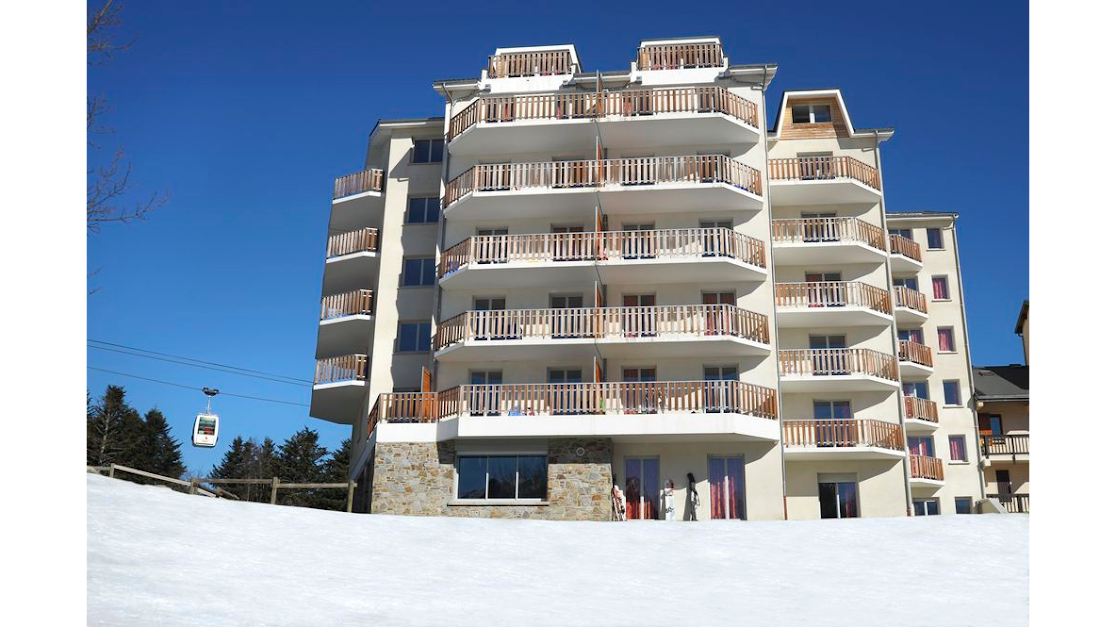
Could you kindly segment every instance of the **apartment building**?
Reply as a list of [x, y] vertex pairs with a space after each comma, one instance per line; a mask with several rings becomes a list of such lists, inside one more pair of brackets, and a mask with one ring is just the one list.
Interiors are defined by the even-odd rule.
[[[972, 387], [953, 214], [886, 212], [880, 149], [893, 130], [855, 127], [839, 89], [785, 92], [772, 122], [766, 118], [766, 96], [777, 66], [731, 64], [717, 37], [643, 41], [626, 69], [586, 72], [573, 45], [496, 49], [478, 78], [436, 81], [433, 88], [445, 101], [445, 118], [380, 122], [370, 138], [365, 170], [337, 180], [331, 214], [312, 416], [353, 425], [353, 474], [365, 510], [380, 513], [608, 520], [614, 485], [622, 492], [628, 519], [669, 519], [669, 492], [674, 492], [674, 519], [800, 519], [966, 512], [982, 497]], [[923, 291], [943, 278], [952, 296], [928, 299]]]

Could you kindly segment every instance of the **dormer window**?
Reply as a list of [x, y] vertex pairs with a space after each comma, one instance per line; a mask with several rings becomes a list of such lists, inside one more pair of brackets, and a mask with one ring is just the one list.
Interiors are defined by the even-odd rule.
[[832, 121], [830, 106], [826, 104], [802, 104], [792, 106], [792, 123], [801, 124], [827, 123]]

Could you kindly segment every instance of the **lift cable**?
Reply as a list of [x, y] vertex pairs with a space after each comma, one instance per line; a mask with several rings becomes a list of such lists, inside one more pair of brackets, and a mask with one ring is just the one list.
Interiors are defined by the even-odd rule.
[[[273, 373], [261, 371], [214, 362], [154, 351], [111, 342], [89, 339], [88, 342], [117, 348], [151, 355], [142, 355], [121, 351], [117, 352], [140, 357], [147, 357], [151, 359], [159, 359], [152, 356], [159, 356], [163, 358], [171, 358], [175, 360], [163, 360], [167, 361], [184, 360], [188, 362], [174, 362], [202, 368], [215, 367], [232, 371], [240, 371], [234, 374], [242, 374], [254, 376], [266, 376], [262, 379], [279, 378], [283, 380], [290, 380], [283, 383], [296, 383], [300, 385], [312, 385], [312, 381], [304, 379]], [[87, 345], [91, 348], [109, 351], [113, 350], [106, 347]], [[197, 364], [187, 364], [191, 362]]]
[[[203, 390], [204, 387], [198, 386], [193, 386], [127, 373], [91, 366], [87, 366], [87, 369], [121, 376], [130, 377], [142, 380], [195, 391]], [[221, 395], [259, 401], [304, 407], [309, 407], [308, 404], [294, 402], [290, 401], [266, 398], [240, 394], [232, 393], [222, 390]]]

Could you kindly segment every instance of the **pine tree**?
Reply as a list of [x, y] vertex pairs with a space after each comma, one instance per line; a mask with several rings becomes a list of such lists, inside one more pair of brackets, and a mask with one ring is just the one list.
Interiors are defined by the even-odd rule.
[[125, 398], [126, 392], [123, 387], [108, 384], [104, 394], [96, 405], [87, 408], [87, 465], [102, 466], [114, 463], [129, 466], [135, 466], [138, 460], [136, 453], [137, 445], [143, 440], [144, 424], [137, 411], [127, 405]]
[[[351, 445], [351, 439], [346, 438], [337, 449], [333, 450], [321, 465], [321, 482], [334, 483], [344, 483], [348, 481], [349, 477], [348, 471]], [[347, 499], [347, 491], [339, 489], [325, 489], [320, 492], [319, 507], [333, 510], [344, 511]]]
[[[318, 443], [318, 433], [314, 430], [303, 428], [290, 437], [280, 446], [277, 469], [278, 477], [287, 482], [308, 483], [321, 481], [321, 461], [328, 451]], [[280, 496], [279, 502], [289, 505], [319, 507], [322, 505], [316, 491], [312, 489], [304, 490], [285, 490]]]
[[142, 460], [140, 468], [151, 472], [169, 477], [180, 478], [185, 472], [185, 466], [182, 461], [180, 447], [180, 442], [171, 436], [169, 426], [163, 414], [157, 409], [151, 409], [144, 417], [143, 441], [138, 448], [137, 454]]

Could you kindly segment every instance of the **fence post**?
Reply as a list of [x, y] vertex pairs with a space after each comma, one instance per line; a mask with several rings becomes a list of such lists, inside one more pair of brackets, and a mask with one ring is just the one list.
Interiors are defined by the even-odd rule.
[[277, 504], [277, 496], [279, 485], [279, 478], [273, 476], [271, 486], [271, 496], [270, 503], [273, 505]]
[[346, 512], [352, 513], [353, 501], [354, 496], [355, 482], [351, 480], [348, 483], [348, 492], [347, 497]]
[[189, 495], [197, 495], [197, 489], [198, 487], [197, 478], [191, 477], [190, 482]]
[[110, 463], [109, 468], [109, 470], [108, 477], [113, 478], [114, 478], [115, 468], [116, 467], [115, 463]]

